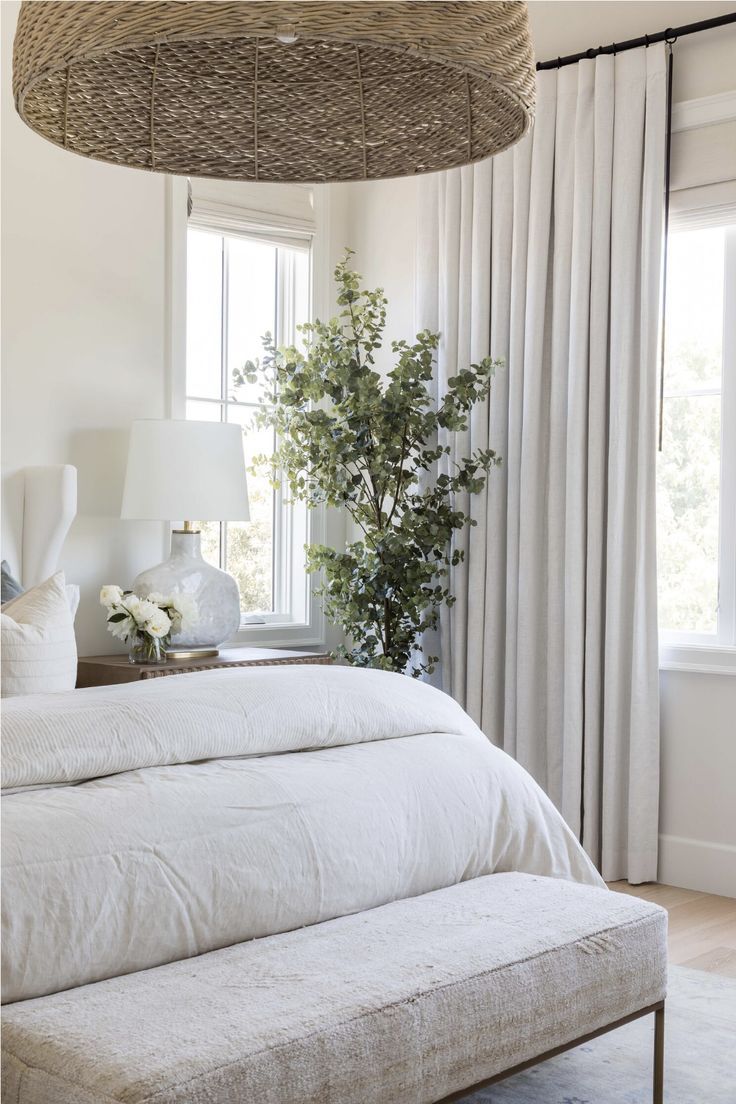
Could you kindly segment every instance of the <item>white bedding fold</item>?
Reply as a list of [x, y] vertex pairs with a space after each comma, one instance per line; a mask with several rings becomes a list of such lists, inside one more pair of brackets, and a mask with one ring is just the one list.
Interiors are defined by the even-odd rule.
[[[139, 696], [145, 704], [166, 702], [181, 729], [159, 738], [148, 724], [142, 732], [127, 728], [139, 714], [135, 694], [75, 692], [73, 709], [88, 701], [75, 723], [48, 697], [37, 700], [38, 734], [34, 735], [31, 708], [21, 722], [32, 743], [23, 751], [19, 731], [11, 726], [11, 778], [29, 786], [41, 777], [51, 788], [15, 793], [3, 801], [3, 1001], [19, 1000], [140, 969], [422, 893], [496, 871], [520, 870], [600, 885], [600, 878], [553, 806], [527, 773], [486, 739], [456, 704], [438, 692], [400, 676], [344, 669], [303, 668], [286, 671], [251, 670], [157, 680]], [[68, 773], [80, 779], [94, 763], [102, 778], [54, 788], [69, 741], [74, 759]], [[98, 725], [112, 703], [134, 701], [111, 733]], [[117, 773], [127, 756], [163, 762]], [[179, 762], [189, 748], [197, 762]], [[288, 753], [301, 745], [320, 750]]]
[[147, 680], [133, 684], [88, 688], [73, 693], [37, 695], [9, 699], [3, 706], [2, 788], [7, 789], [78, 781], [145, 767], [190, 762], [210, 758], [268, 754], [388, 739], [423, 732], [478, 732], [472, 721], [448, 695], [415, 680], [375, 670], [308, 665], [279, 668], [229, 669]]

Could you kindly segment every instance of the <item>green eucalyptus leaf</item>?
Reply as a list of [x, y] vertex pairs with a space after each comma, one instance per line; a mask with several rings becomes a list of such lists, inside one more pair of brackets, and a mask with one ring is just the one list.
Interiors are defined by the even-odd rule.
[[[471, 407], [489, 401], [492, 378], [501, 363], [488, 358], [461, 368], [450, 378], [438, 406], [432, 388], [439, 334], [422, 330], [412, 342], [392, 341], [394, 366], [384, 378], [374, 369], [374, 354], [384, 343], [387, 303], [382, 289], [363, 290], [360, 276], [350, 267], [351, 249], [335, 267], [337, 318], [300, 325], [305, 348], [275, 348], [271, 335], [265, 335], [262, 361], [250, 361], [232, 374], [235, 387], [256, 381], [261, 385], [256, 425], [275, 430], [277, 446], [272, 457], [256, 457], [252, 465], [278, 485], [283, 477], [292, 500], [345, 509], [360, 536], [343, 551], [315, 544], [305, 546], [306, 571], [318, 577], [316, 590], [328, 619], [343, 632], [347, 641], [332, 654], [353, 665], [408, 673], [417, 678], [432, 672], [438, 657], [421, 655], [421, 634], [438, 626], [440, 606], [455, 602], [448, 583], [448, 570], [464, 559], [456, 540], [464, 527], [474, 523], [465, 510], [470, 496], [482, 492], [490, 469], [501, 461], [492, 450], [480, 450], [457, 460], [446, 436], [468, 430]], [[433, 476], [430, 487], [417, 481], [421, 472]]]

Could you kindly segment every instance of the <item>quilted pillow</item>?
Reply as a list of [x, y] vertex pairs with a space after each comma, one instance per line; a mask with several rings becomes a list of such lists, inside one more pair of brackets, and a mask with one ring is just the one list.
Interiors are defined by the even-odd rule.
[[[0, 596], [0, 601], [4, 604], [24, 593], [24, 589], [20, 582], [12, 575], [8, 561], [2, 560], [1, 568], [2, 590]], [[72, 617], [75, 618], [80, 600], [80, 591], [78, 586], [74, 584], [66, 584], [65, 590]]]
[[0, 610], [0, 627], [2, 650], [1, 692], [3, 697], [69, 690], [76, 686], [77, 655], [72, 614], [67, 597], [63, 572], [58, 572], [49, 579], [2, 606]]

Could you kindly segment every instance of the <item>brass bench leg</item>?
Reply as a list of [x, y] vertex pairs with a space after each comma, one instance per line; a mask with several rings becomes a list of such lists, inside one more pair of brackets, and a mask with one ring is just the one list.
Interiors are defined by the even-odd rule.
[[665, 1011], [664, 1004], [655, 1011], [654, 1050], [653, 1089], [653, 1104], [664, 1104], [664, 1043]]

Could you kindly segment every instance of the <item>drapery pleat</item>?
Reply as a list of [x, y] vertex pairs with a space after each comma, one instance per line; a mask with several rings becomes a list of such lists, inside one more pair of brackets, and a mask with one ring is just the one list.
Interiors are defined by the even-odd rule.
[[538, 73], [537, 117], [532, 133], [511, 150], [478, 165], [429, 177], [420, 183], [417, 314], [420, 325], [441, 331], [436, 384], [439, 397], [458, 368], [489, 354], [505, 362], [494, 383], [491, 403], [474, 409], [467, 433], [451, 435], [448, 462], [478, 448], [494, 448], [504, 459], [482, 494], [457, 502], [477, 523], [457, 538], [466, 558], [452, 573], [456, 604], [442, 612], [442, 682], [493, 739], [521, 762], [546, 789], [607, 879], [642, 881], [656, 878], [658, 798], [658, 667], [656, 620], [655, 495], [657, 351], [660, 304], [666, 114], [666, 64], [663, 44]]

